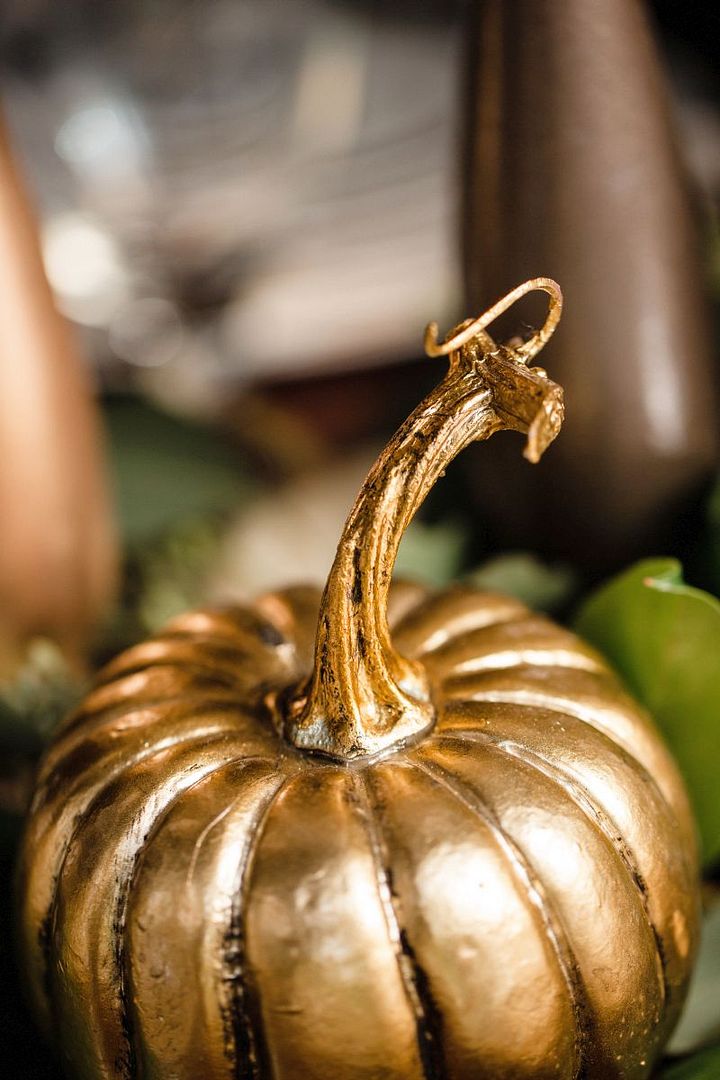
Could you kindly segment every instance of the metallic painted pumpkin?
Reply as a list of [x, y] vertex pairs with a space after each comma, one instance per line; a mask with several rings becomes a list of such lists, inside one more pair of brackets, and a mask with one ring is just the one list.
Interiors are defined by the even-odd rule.
[[[346, 525], [324, 595], [302, 588], [264, 596], [254, 606], [202, 611], [176, 618], [160, 635], [111, 662], [77, 714], [68, 721], [44, 762], [25, 840], [20, 889], [25, 959], [37, 1012], [56, 1039], [72, 1078], [141, 1077], [156, 1080], [438, 1080], [549, 1078], [604, 1080], [647, 1077], [679, 1013], [695, 951], [698, 901], [694, 829], [682, 783], [653, 726], [592, 648], [515, 600], [460, 587], [434, 595], [409, 584], [390, 587], [391, 568], [403, 529], [446, 464], [469, 441], [505, 427], [528, 432], [527, 456], [536, 460], [562, 421], [562, 395], [541, 370], [525, 366], [558, 321], [560, 296], [554, 283], [538, 278], [483, 315], [428, 351], [450, 354], [450, 372], [393, 439], [368, 478]], [[547, 326], [523, 345], [496, 347], [484, 328], [501, 309], [534, 286], [554, 296]]]

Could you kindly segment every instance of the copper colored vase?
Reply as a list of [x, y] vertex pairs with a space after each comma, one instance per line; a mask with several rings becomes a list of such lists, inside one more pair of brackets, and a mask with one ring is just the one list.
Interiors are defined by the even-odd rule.
[[92, 634], [113, 599], [117, 576], [118, 553], [97, 415], [87, 370], [69, 327], [56, 309], [43, 266], [35, 216], [0, 119], [0, 518], [3, 524], [0, 551], [0, 679], [11, 672], [30, 637], [50, 636], [63, 647], [67, 658], [81, 663]]

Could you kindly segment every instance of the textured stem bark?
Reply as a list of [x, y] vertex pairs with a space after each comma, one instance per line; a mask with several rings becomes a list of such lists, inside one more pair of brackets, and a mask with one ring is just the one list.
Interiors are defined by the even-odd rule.
[[[486, 439], [498, 430], [509, 429], [528, 433], [527, 457], [535, 462], [558, 431], [562, 418], [562, 393], [541, 370], [528, 368], [526, 362], [546, 341], [559, 318], [560, 294], [555, 283], [538, 278], [515, 290], [477, 320], [460, 325], [442, 346], [434, 342], [436, 327], [429, 327], [426, 345], [432, 355], [450, 354], [450, 368], [444, 380], [428, 396], [393, 437], [370, 472], [345, 525], [322, 600], [316, 642], [315, 667], [309, 685], [290, 700], [287, 732], [295, 745], [345, 759], [376, 752], [425, 730], [435, 720], [431, 692], [423, 666], [399, 654], [391, 643], [386, 614], [392, 571], [403, 533], [435, 483], [455, 456], [472, 441]], [[546, 326], [517, 348], [496, 345], [483, 328], [521, 295], [538, 287], [551, 294], [552, 303]]]

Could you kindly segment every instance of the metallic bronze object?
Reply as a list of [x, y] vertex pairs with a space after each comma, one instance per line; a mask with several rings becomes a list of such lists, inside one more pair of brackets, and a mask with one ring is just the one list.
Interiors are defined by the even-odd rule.
[[67, 657], [81, 662], [87, 642], [112, 599], [117, 577], [117, 545], [106, 478], [103, 474], [99, 427], [87, 373], [69, 329], [55, 307], [42, 264], [36, 224], [22, 180], [15, 167], [0, 116], [0, 517], [4, 523], [0, 552], [0, 677], [12, 670], [30, 636], [52, 636], [64, 649]]
[[[647, 1077], [680, 1011], [698, 937], [698, 890], [694, 829], [682, 783], [651, 723], [591, 648], [514, 600], [461, 587], [434, 596], [413, 585], [388, 585], [401, 532], [436, 479], [467, 442], [507, 428], [528, 433], [526, 457], [537, 460], [562, 423], [562, 391], [539, 369], [526, 366], [558, 321], [560, 298], [556, 284], [540, 278], [516, 290], [480, 319], [460, 325], [441, 346], [429, 327], [428, 351], [450, 357], [448, 374], [393, 438], [370, 474], [348, 519], [325, 592], [299, 588], [264, 596], [251, 608], [199, 611], [176, 619], [157, 638], [129, 650], [108, 666], [78, 713], [68, 721], [44, 762], [25, 838], [20, 891], [24, 961], [37, 1013], [58, 1044], [74, 1080], [117, 1077], [304, 1080], [530, 1078], [605, 1080]], [[552, 296], [547, 326], [517, 348], [496, 345], [485, 328], [500, 310], [537, 287]]]
[[602, 572], [642, 553], [670, 548], [677, 517], [717, 467], [719, 418], [716, 371], [704, 306], [700, 252], [669, 119], [662, 72], [640, 0], [477, 0], [468, 26], [463, 231], [466, 301], [472, 308], [541, 267], [565, 284], [568, 313], [546, 362], [565, 389], [570, 418], [551, 464], [543, 464], [530, 482], [501, 440], [471, 462], [481, 515], [495, 527], [497, 543], [518, 547], [531, 535], [535, 549]]

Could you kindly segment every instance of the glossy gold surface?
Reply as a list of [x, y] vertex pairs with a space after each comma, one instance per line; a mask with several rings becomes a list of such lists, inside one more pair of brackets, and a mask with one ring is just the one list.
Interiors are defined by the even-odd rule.
[[[199, 611], [176, 619], [157, 637], [126, 652], [106, 668], [78, 713], [65, 724], [44, 763], [25, 838], [20, 888], [24, 961], [36, 1010], [75, 1080], [140, 1077], [155, 1080], [550, 1080], [637, 1080], [648, 1076], [681, 1008], [697, 942], [698, 894], [694, 829], [681, 779], [650, 722], [591, 648], [515, 600], [460, 587], [436, 595], [384, 578], [404, 524], [436, 474], [468, 439], [462, 424], [444, 445], [412, 438], [417, 418], [433, 427], [426, 401], [379, 461], [350, 517], [326, 593], [299, 588], [263, 597], [251, 608]], [[476, 383], [488, 433], [505, 425], [551, 436], [560, 422], [557, 388], [504, 347], [498, 350], [482, 333], [456, 347], [476, 352], [451, 359], [446, 419], [455, 416], [457, 378]], [[409, 723], [393, 727], [400, 694], [410, 700]], [[361, 567], [360, 588], [346, 576], [348, 565]], [[366, 606], [366, 584], [375, 572], [372, 601]], [[359, 648], [357, 632], [379, 637]], [[470, 410], [465, 421], [477, 432], [478, 414]]]

